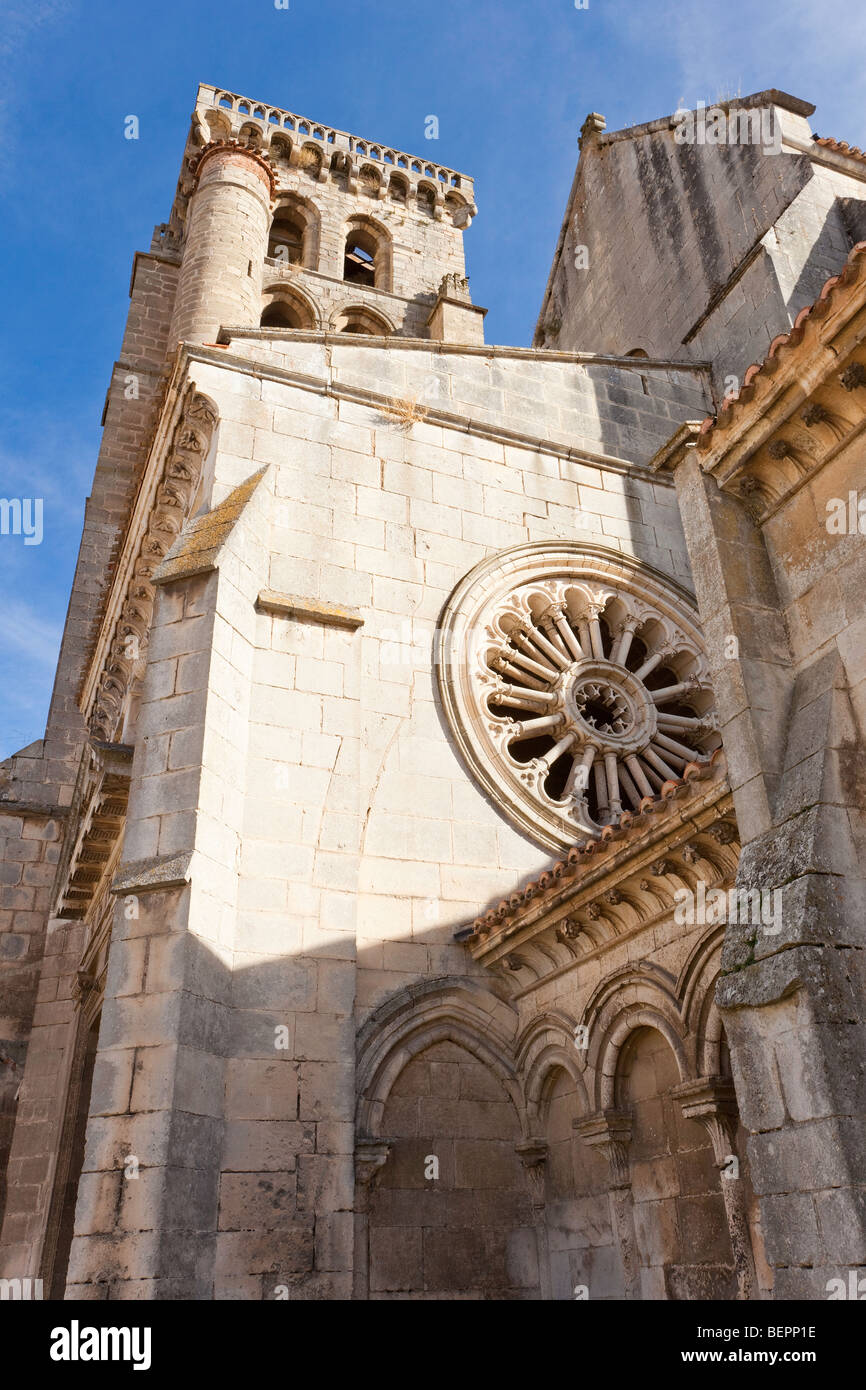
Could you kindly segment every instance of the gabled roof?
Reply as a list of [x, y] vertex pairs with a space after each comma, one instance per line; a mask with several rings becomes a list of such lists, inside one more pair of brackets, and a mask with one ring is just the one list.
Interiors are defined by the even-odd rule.
[[[533, 343], [538, 341], [542, 331], [547, 306], [559, 265], [580, 180], [582, 161], [594, 151], [622, 141], [636, 140], [659, 131], [671, 129], [681, 113], [677, 112], [615, 131], [606, 131], [604, 116], [596, 112], [590, 112], [583, 124], [579, 141], [580, 155], [575, 171], [533, 336]], [[814, 104], [777, 89], [766, 89], [746, 96], [730, 98], [711, 104], [724, 112], [732, 107], [752, 109], [760, 107], [775, 106], [804, 118], [810, 117], [816, 109]], [[847, 148], [833, 142], [833, 152], [851, 154]]]

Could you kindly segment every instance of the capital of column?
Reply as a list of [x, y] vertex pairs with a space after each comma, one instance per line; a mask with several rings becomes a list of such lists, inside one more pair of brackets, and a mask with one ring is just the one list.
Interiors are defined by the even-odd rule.
[[738, 1120], [738, 1111], [733, 1083], [729, 1078], [713, 1076], [683, 1083], [675, 1088], [672, 1093], [679, 1102], [684, 1118], [693, 1119], [703, 1124], [710, 1136], [717, 1165], [723, 1168], [733, 1150]]
[[515, 1144], [515, 1149], [527, 1173], [529, 1181], [533, 1209], [537, 1212], [544, 1204], [544, 1166], [549, 1155], [549, 1145], [543, 1138], [533, 1137]]
[[609, 1109], [573, 1122], [573, 1130], [590, 1146], [600, 1149], [609, 1162], [611, 1185], [615, 1188], [625, 1188], [631, 1185], [628, 1150], [632, 1135], [632, 1117], [626, 1112]]
[[549, 1156], [549, 1145], [547, 1141], [541, 1138], [534, 1137], [519, 1142], [514, 1146], [525, 1168], [529, 1169], [542, 1166]]
[[366, 1139], [359, 1139], [356, 1144], [355, 1155], [355, 1181], [365, 1188], [372, 1186], [378, 1174], [388, 1160], [394, 1140]]

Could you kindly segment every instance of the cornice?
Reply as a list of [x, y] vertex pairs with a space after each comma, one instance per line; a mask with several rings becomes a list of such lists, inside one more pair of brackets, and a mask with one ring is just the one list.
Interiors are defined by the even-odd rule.
[[[651, 470], [675, 467], [685, 448], [694, 446], [702, 470], [713, 475], [725, 491], [745, 502], [757, 523], [766, 521], [793, 495], [863, 431], [866, 421], [866, 244], [854, 246], [842, 271], [827, 281], [818, 299], [799, 313], [790, 332], [775, 337], [765, 358], [747, 369], [741, 391], [725, 400], [717, 416], [679, 430], [650, 463]], [[683, 429], [693, 435], [687, 441]]]
[[268, 186], [270, 198], [274, 199], [277, 188], [277, 177], [269, 157], [258, 152], [248, 145], [234, 140], [210, 140], [190, 162], [189, 169], [191, 180], [191, 194], [198, 187], [203, 167], [213, 156], [221, 154], [242, 155], [256, 166], [263, 181]]
[[113, 857], [116, 853], [125, 822], [133, 751], [128, 745], [93, 740], [84, 747], [71, 809], [74, 813], [68, 824], [56, 877], [55, 917], [76, 920], [86, 917], [97, 898]]
[[733, 878], [740, 849], [723, 753], [718, 749], [708, 766], [692, 768], [684, 781], [670, 785], [638, 814], [625, 813], [618, 827], [606, 827], [600, 837], [573, 848], [566, 857], [454, 935], [468, 945], [474, 958], [503, 977], [513, 995], [523, 993], [671, 915], [677, 888], [693, 889], [699, 879], [710, 887]]

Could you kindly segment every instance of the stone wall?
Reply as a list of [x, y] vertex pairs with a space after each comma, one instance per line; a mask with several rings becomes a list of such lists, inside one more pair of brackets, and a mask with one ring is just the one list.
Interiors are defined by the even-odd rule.
[[393, 1141], [387, 1164], [373, 1190], [370, 1212], [370, 1297], [375, 1299], [510, 1298], [538, 1297], [538, 1258], [528, 1189], [517, 1149], [522, 1130], [512, 1100], [496, 1077], [460, 1046], [443, 1041], [428, 1048], [405, 1067], [392, 1088], [383, 1115], [383, 1130]]
[[[539, 321], [536, 340], [549, 347], [622, 353], [640, 349], [652, 357], [711, 361], [717, 398], [737, 389], [749, 364], [762, 360], [771, 342], [819, 292], [824, 280], [838, 268], [857, 236], [847, 202], [863, 207], [864, 165], [825, 152], [812, 144], [808, 104], [768, 92], [731, 105], [770, 111], [779, 128], [781, 149], [753, 144], [677, 143], [673, 118], [610, 134], [587, 130], [560, 242]], [[587, 249], [587, 265], [574, 255], [580, 245]]]
[[[742, 886], [780, 894], [781, 920], [777, 932], [729, 928], [719, 989], [743, 1121], [749, 1132], [750, 1161], [776, 1297], [827, 1297], [832, 1284], [866, 1259], [862, 1213], [863, 1015], [863, 539], [856, 506], [864, 461], [860, 442], [863, 318], [861, 253], [855, 251], [821, 306], [782, 346], [775, 373], [759, 373], [755, 388], [703, 435], [697, 453], [681, 438], [674, 466], [711, 659], [743, 848], [738, 881]], [[773, 472], [778, 459], [799, 459], [796, 477]], [[732, 637], [737, 639], [733, 660], [723, 654]]]
[[[116, 913], [69, 1283], [89, 1296], [339, 1297], [349, 1292], [355, 1270], [353, 1034], [375, 1009], [424, 982], [479, 973], [451, 938], [456, 925], [546, 859], [470, 781], [437, 715], [431, 654], [435, 621], [451, 589], [477, 559], [520, 541], [582, 535], [681, 575], [685, 565], [670, 490], [620, 460], [627, 452], [648, 458], [680, 413], [704, 401], [701, 374], [662, 367], [511, 353], [352, 345], [303, 336], [236, 339], [227, 350], [196, 349], [190, 368], [220, 417], [206, 479], [212, 511], [190, 524], [163, 565], [138, 722], [129, 814], [118, 887], [142, 904], [133, 920]], [[418, 1226], [422, 1262], [410, 1276], [382, 1266], [379, 1227], [392, 1220], [373, 1187], [369, 1217], [371, 1295], [441, 1294], [455, 1259], [440, 1231], [461, 1228], [457, 1210], [480, 1180], [470, 1149], [486, 1138], [469, 1135], [440, 1224]], [[537, 1252], [516, 1128], [507, 1149], [514, 1211], [466, 1233], [467, 1251], [481, 1242], [491, 1261], [466, 1294], [537, 1293]], [[426, 1058], [404, 1084], [423, 1088], [434, 1064]], [[130, 1152], [140, 1164], [139, 1187], [119, 1174]], [[432, 380], [437, 391], [428, 407], [409, 398]], [[397, 1140], [428, 1142], [422, 1121]], [[466, 1093], [473, 1114], [487, 1099]], [[400, 1152], [392, 1180], [401, 1191]]]

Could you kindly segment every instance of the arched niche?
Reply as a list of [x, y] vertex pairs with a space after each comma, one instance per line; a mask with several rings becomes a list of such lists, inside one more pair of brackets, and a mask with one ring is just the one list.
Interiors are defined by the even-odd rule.
[[708, 1130], [699, 1120], [685, 1118], [675, 1091], [682, 1081], [680, 1066], [669, 1040], [655, 1027], [643, 1025], [633, 1029], [619, 1050], [615, 1083], [615, 1109], [630, 1116], [629, 1167], [642, 1297], [650, 1299], [731, 1299], [736, 1291], [733, 1254], [718, 1170]]
[[278, 328], [294, 330], [312, 330], [318, 327], [317, 315], [310, 301], [296, 290], [289, 290], [280, 288], [266, 295], [259, 326], [266, 328]]
[[526, 1173], [516, 1147], [521, 1139], [521, 1123], [511, 1095], [481, 1052], [441, 1035], [410, 1057], [393, 1079], [383, 1106], [381, 1131], [390, 1140], [390, 1153], [369, 1196], [369, 1292], [371, 1298], [531, 1298], [538, 1295], [537, 1246]]
[[386, 336], [394, 332], [393, 325], [382, 315], [364, 306], [356, 305], [341, 308], [334, 318], [332, 324], [332, 331], [342, 333], [381, 336]]

